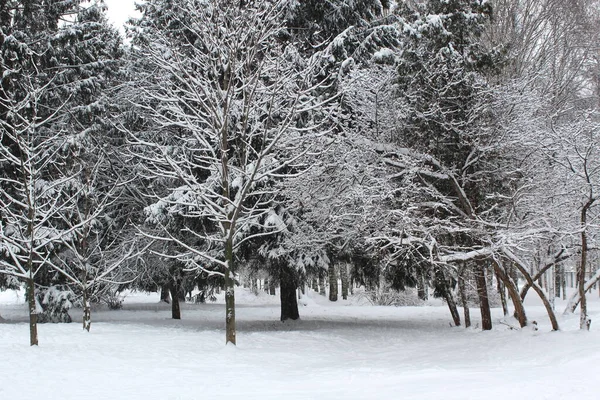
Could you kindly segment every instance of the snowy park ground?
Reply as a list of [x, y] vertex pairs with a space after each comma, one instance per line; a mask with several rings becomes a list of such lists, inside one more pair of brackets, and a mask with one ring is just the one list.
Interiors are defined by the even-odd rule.
[[[83, 332], [80, 323], [39, 325], [40, 347], [30, 347], [26, 310], [22, 293], [0, 292], [0, 315], [7, 320], [0, 324], [0, 399], [32, 400], [37, 399], [170, 399], [445, 399], [600, 399], [600, 304], [597, 291], [589, 296], [592, 331], [578, 331], [578, 315], [562, 316], [563, 302], [556, 301], [561, 331], [552, 333], [543, 308], [531, 292], [526, 303], [529, 320], [537, 320], [540, 329], [513, 330], [498, 321], [503, 320], [501, 309], [494, 309], [494, 330], [488, 331], [451, 327], [447, 307], [437, 303], [421, 307], [381, 307], [362, 305], [355, 299], [333, 303], [312, 292], [300, 307], [301, 321], [280, 323], [278, 298], [262, 294], [257, 297], [240, 289], [237, 293], [238, 347], [224, 346], [224, 304], [182, 305], [182, 321], [171, 320], [169, 306], [158, 302], [158, 295], [129, 294], [121, 311], [98, 310], [94, 311], [91, 333]], [[479, 325], [479, 310], [471, 309], [474, 324]], [[70, 311], [75, 321], [79, 321], [81, 309]]]

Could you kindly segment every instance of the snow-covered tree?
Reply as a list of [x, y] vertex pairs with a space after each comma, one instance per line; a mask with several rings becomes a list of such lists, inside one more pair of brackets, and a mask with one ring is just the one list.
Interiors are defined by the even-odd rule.
[[43, 276], [47, 286], [59, 280], [53, 258], [65, 241], [72, 241], [77, 230], [90, 221], [72, 220], [83, 192], [81, 182], [85, 174], [86, 165], [76, 162], [73, 156], [84, 144], [84, 140], [98, 131], [97, 117], [104, 106], [101, 93], [106, 77], [110, 75], [115, 52], [120, 44], [117, 35], [101, 17], [101, 8], [94, 4], [81, 5], [77, 2], [14, 1], [7, 5], [2, 16], [2, 79], [0, 101], [2, 130], [1, 131], [0, 161], [2, 165], [0, 199], [2, 210], [0, 218], [2, 255], [2, 272], [17, 277], [27, 283], [31, 328], [31, 345], [37, 344], [37, 315], [39, 306], [36, 302], [35, 286], [37, 277]]
[[[146, 166], [145, 175], [170, 184], [147, 209], [148, 222], [161, 230], [151, 237], [176, 244], [182, 251], [162, 256], [182, 262], [189, 269], [196, 269], [223, 276], [226, 293], [226, 342], [236, 344], [235, 301], [236, 255], [241, 245], [252, 237], [246, 234], [268, 211], [267, 205], [274, 199], [275, 191], [270, 182], [294, 173], [299, 160], [321, 142], [313, 130], [326, 115], [313, 113], [328, 99], [314, 97], [310, 65], [303, 65], [293, 45], [284, 46], [280, 40], [283, 29], [284, 2], [232, 2], [216, 1], [149, 2], [144, 6], [145, 14], [137, 24], [133, 42], [148, 71], [138, 83], [141, 96], [136, 105], [152, 118], [153, 130], [134, 136], [136, 153]], [[181, 222], [175, 233], [169, 226], [175, 218]], [[310, 121], [303, 121], [302, 116], [310, 116]]]

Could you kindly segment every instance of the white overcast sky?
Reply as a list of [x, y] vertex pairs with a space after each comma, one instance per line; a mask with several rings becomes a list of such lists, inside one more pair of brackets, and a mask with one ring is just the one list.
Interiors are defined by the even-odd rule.
[[128, 18], [133, 16], [137, 16], [135, 9], [134, 4], [144, 2], [140, 0], [104, 0], [104, 1], [108, 8], [107, 13], [108, 18], [113, 24], [123, 32], [122, 26]]

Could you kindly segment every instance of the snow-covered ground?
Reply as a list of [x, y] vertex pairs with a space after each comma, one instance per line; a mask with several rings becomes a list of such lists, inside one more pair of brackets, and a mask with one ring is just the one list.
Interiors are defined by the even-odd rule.
[[[22, 295], [14, 292], [0, 293], [0, 313], [7, 321], [0, 324], [0, 399], [32, 400], [37, 399], [254, 399], [514, 399], [600, 399], [600, 303], [596, 293], [590, 296], [592, 332], [579, 332], [577, 315], [560, 318], [561, 332], [551, 332], [548, 320], [534, 293], [528, 295], [527, 311], [529, 319], [538, 321], [539, 329], [512, 330], [499, 322], [502, 312], [494, 308], [494, 331], [451, 327], [447, 308], [438, 304], [421, 307], [379, 307], [360, 305], [355, 301], [330, 302], [314, 293], [305, 298], [301, 307], [301, 321], [280, 323], [277, 299], [266, 295], [256, 296], [239, 289], [238, 294], [238, 347], [224, 346], [224, 304], [184, 305], [182, 321], [171, 320], [169, 306], [160, 304], [156, 295], [130, 294], [122, 311], [95, 310], [91, 333], [84, 332], [79, 323], [39, 325], [40, 347], [29, 347], [27, 317]], [[478, 309], [471, 309], [474, 320], [478, 325]], [[73, 319], [79, 319], [80, 310], [72, 310]]]

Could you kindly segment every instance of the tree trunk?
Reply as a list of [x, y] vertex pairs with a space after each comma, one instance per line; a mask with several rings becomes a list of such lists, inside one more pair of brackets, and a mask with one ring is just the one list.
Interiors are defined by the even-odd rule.
[[515, 308], [514, 314], [518, 321], [521, 327], [525, 327], [527, 324], [527, 319], [525, 311], [522, 300], [519, 294], [517, 286], [513, 280], [510, 276], [499, 264], [494, 261], [493, 265], [496, 272], [497, 277], [503, 281], [505, 287], [508, 291], [510, 297]]
[[566, 272], [564, 267], [563, 265], [561, 270], [562, 280], [562, 299], [565, 300], [566, 300], [566, 293], [567, 281]]
[[471, 326], [470, 313], [466, 296], [466, 291], [464, 275], [466, 268], [464, 265], [458, 272], [458, 286], [461, 303], [463, 309], [465, 324], [466, 329]]
[[226, 322], [226, 344], [231, 343], [236, 346], [236, 329], [235, 306], [235, 291], [234, 268], [233, 245], [232, 240], [228, 239], [225, 244], [225, 258], [227, 265], [224, 278], [225, 282]]
[[319, 276], [319, 294], [324, 296], [326, 295], [325, 280], [322, 271]]
[[341, 283], [342, 299], [347, 301], [348, 297], [348, 284], [349, 286], [348, 277], [348, 268], [347, 264], [343, 264], [340, 267]]
[[337, 275], [335, 267], [333, 263], [329, 265], [328, 273], [329, 277], [329, 300], [333, 302], [337, 301], [338, 299], [338, 282]]
[[426, 281], [424, 275], [421, 271], [417, 271], [417, 288], [418, 298], [424, 301], [428, 300], [427, 286]]
[[587, 312], [587, 304], [585, 282], [585, 275], [587, 263], [588, 248], [587, 237], [587, 211], [595, 199], [591, 199], [583, 206], [581, 213], [581, 225], [582, 229], [581, 234], [581, 255], [579, 272], [578, 277], [578, 285], [580, 300], [580, 330], [589, 330], [590, 328], [591, 321], [588, 317]]
[[28, 304], [30, 327], [30, 346], [38, 345], [37, 317], [37, 311], [35, 295], [35, 283], [30, 269], [30, 277], [28, 280]]
[[505, 250], [505, 252], [514, 262], [515, 267], [520, 271], [522, 275], [526, 280], [529, 285], [534, 289], [542, 301], [545, 307], [552, 325], [552, 330], [559, 330], [559, 326], [554, 312], [550, 304], [543, 291], [533, 280], [531, 276], [518, 260], [517, 257], [510, 253], [509, 251]]
[[448, 307], [453, 319], [455, 326], [460, 326], [461, 324], [460, 317], [455, 300], [450, 290], [450, 288], [446, 288], [444, 292], [444, 297], [447, 303]]
[[554, 282], [555, 290], [555, 297], [557, 298], [561, 298], [562, 288], [562, 281], [563, 277], [562, 270], [562, 266], [557, 266], [555, 269], [555, 274], [554, 278], [555, 278]]
[[84, 287], [82, 291], [83, 297], [83, 329], [89, 332], [91, 328], [91, 310], [87, 287]]
[[167, 284], [162, 286], [161, 285], [161, 290], [160, 301], [165, 303], [170, 304], [170, 292], [169, 285]]
[[506, 296], [506, 290], [504, 286], [503, 282], [498, 276], [497, 278], [497, 289], [500, 296], [504, 316], [508, 316], [510, 314], [509, 313]]
[[481, 315], [482, 319], [482, 330], [492, 330], [492, 322], [488, 296], [484, 265], [484, 261], [478, 261], [476, 267], [475, 271], [475, 275], [480, 306]]
[[225, 272], [225, 279], [226, 323], [226, 344], [229, 343], [236, 344], [236, 329], [235, 306], [235, 293], [234, 280], [231, 272], [228, 268]]
[[280, 290], [281, 312], [280, 320], [283, 321], [290, 319], [295, 320], [299, 319], [298, 303], [296, 295], [297, 283], [296, 273], [287, 266], [280, 267]]
[[172, 319], [181, 319], [180, 301], [179, 296], [179, 288], [176, 282], [172, 282], [169, 287], [169, 289], [171, 296], [172, 302], [171, 300], [172, 310]]

